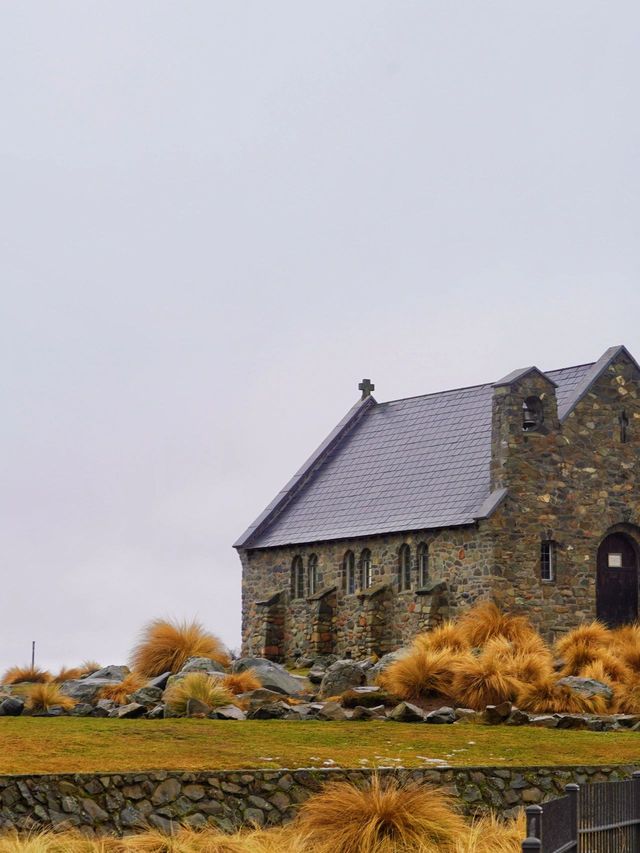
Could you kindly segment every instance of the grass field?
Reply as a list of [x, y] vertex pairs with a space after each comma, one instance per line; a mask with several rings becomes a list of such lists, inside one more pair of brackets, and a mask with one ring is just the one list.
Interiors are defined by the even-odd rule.
[[0, 718], [0, 774], [38, 773], [119, 772], [155, 769], [182, 770], [342, 766], [355, 767], [397, 766], [418, 767], [437, 766], [437, 759], [451, 765], [499, 765], [640, 763], [640, 734], [633, 732], [599, 733], [474, 725], [438, 726], [370, 722], [308, 723], [273, 721], [232, 722], [189, 719], [154, 721], [64, 718]]

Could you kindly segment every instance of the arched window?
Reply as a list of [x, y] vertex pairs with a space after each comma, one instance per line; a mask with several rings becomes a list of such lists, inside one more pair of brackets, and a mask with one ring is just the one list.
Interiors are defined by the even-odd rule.
[[544, 413], [542, 401], [538, 396], [531, 396], [526, 398], [522, 405], [523, 415], [523, 431], [528, 432], [536, 431], [542, 427], [544, 419]]
[[317, 592], [318, 586], [318, 560], [317, 555], [313, 554], [308, 557], [307, 575], [308, 579], [307, 581], [308, 595], [311, 596]]
[[417, 552], [417, 560], [418, 582], [419, 587], [425, 587], [428, 582], [429, 576], [429, 558], [428, 545], [423, 542], [418, 545]]
[[409, 590], [411, 589], [411, 551], [409, 545], [405, 543], [400, 547], [399, 552], [398, 579], [398, 587], [400, 591]]
[[343, 560], [343, 568], [344, 588], [345, 594], [354, 594], [356, 590], [355, 556], [353, 551], [350, 550], [345, 553]]
[[363, 589], [368, 589], [372, 583], [372, 570], [371, 553], [369, 549], [365, 549], [361, 552], [360, 559], [360, 587]]
[[293, 558], [291, 570], [291, 595], [293, 599], [299, 599], [304, 597], [304, 570], [302, 557], [298, 555]]

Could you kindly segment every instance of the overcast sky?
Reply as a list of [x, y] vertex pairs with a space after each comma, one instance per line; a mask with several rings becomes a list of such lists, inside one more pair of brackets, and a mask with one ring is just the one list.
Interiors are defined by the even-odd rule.
[[548, 369], [595, 360], [609, 345], [623, 343], [640, 356], [640, 7], [636, 2], [368, 0], [262, 2], [8, 0], [0, 5], [0, 382], [2, 393], [0, 476], [0, 668], [27, 661], [34, 638], [40, 664], [53, 667], [93, 657], [106, 664], [123, 662], [142, 623], [155, 616], [198, 617], [235, 649], [240, 643], [240, 564], [231, 544], [358, 397], [358, 380], [371, 376], [379, 401], [489, 381], [530, 363]]

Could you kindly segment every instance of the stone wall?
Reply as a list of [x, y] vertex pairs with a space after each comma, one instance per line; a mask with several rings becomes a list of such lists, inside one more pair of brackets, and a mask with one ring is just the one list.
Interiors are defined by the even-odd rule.
[[[209, 824], [229, 831], [246, 824], [275, 825], [290, 820], [295, 814], [297, 806], [328, 782], [347, 780], [361, 786], [373, 771], [331, 769], [180, 773], [176, 772], [151, 772], [126, 774], [13, 776], [0, 777], [0, 830], [77, 827], [88, 834], [131, 833], [152, 826], [168, 832], [179, 823], [198, 828]], [[441, 786], [460, 798], [468, 814], [491, 809], [506, 812], [559, 795], [568, 782], [581, 784], [629, 778], [635, 766], [612, 766], [603, 767], [477, 768], [392, 769], [378, 771], [381, 776], [393, 775], [401, 779]]]
[[[325, 653], [329, 650], [341, 656], [348, 652], [357, 658], [373, 653], [380, 655], [407, 642], [417, 633], [435, 625], [475, 600], [491, 593], [491, 575], [494, 562], [492, 544], [486, 532], [472, 527], [376, 536], [361, 539], [240, 552], [243, 568], [243, 655], [262, 655], [271, 642], [267, 642], [268, 628], [274, 617], [266, 604], [279, 592], [283, 595], [272, 608], [281, 607], [283, 597], [287, 605], [281, 609], [283, 621], [280, 653], [267, 656], [278, 658], [293, 658], [302, 654]], [[318, 596], [291, 599], [291, 568], [294, 557], [301, 556], [306, 569], [310, 555], [318, 556], [318, 589], [332, 592], [331, 617], [325, 608], [322, 620], [316, 615]], [[353, 550], [357, 564], [364, 548], [371, 550], [372, 573], [370, 590], [356, 590], [355, 594], [347, 594], [343, 568], [345, 552]], [[410, 546], [412, 558], [412, 589], [399, 592], [399, 550], [404, 543]], [[422, 542], [429, 546], [429, 584], [421, 589], [418, 582], [417, 549]], [[313, 627], [320, 623], [325, 636], [322, 652], [317, 646]]]

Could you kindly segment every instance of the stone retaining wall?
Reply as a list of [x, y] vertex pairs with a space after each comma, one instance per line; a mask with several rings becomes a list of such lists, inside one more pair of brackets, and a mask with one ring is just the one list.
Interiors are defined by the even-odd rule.
[[[77, 827], [87, 834], [130, 833], [152, 826], [168, 832], [180, 822], [196, 828], [211, 824], [228, 831], [249, 823], [273, 825], [292, 819], [298, 805], [329, 782], [346, 780], [361, 785], [374, 771], [329, 769], [216, 772], [169, 772], [163, 771], [119, 774], [29, 775], [0, 777], [0, 830], [29, 830], [41, 827]], [[459, 797], [468, 813], [491, 809], [506, 812], [561, 794], [569, 781], [580, 784], [628, 778], [637, 767], [628, 765], [520, 768], [494, 767], [413, 769], [386, 769], [378, 771], [380, 775], [440, 785]]]

